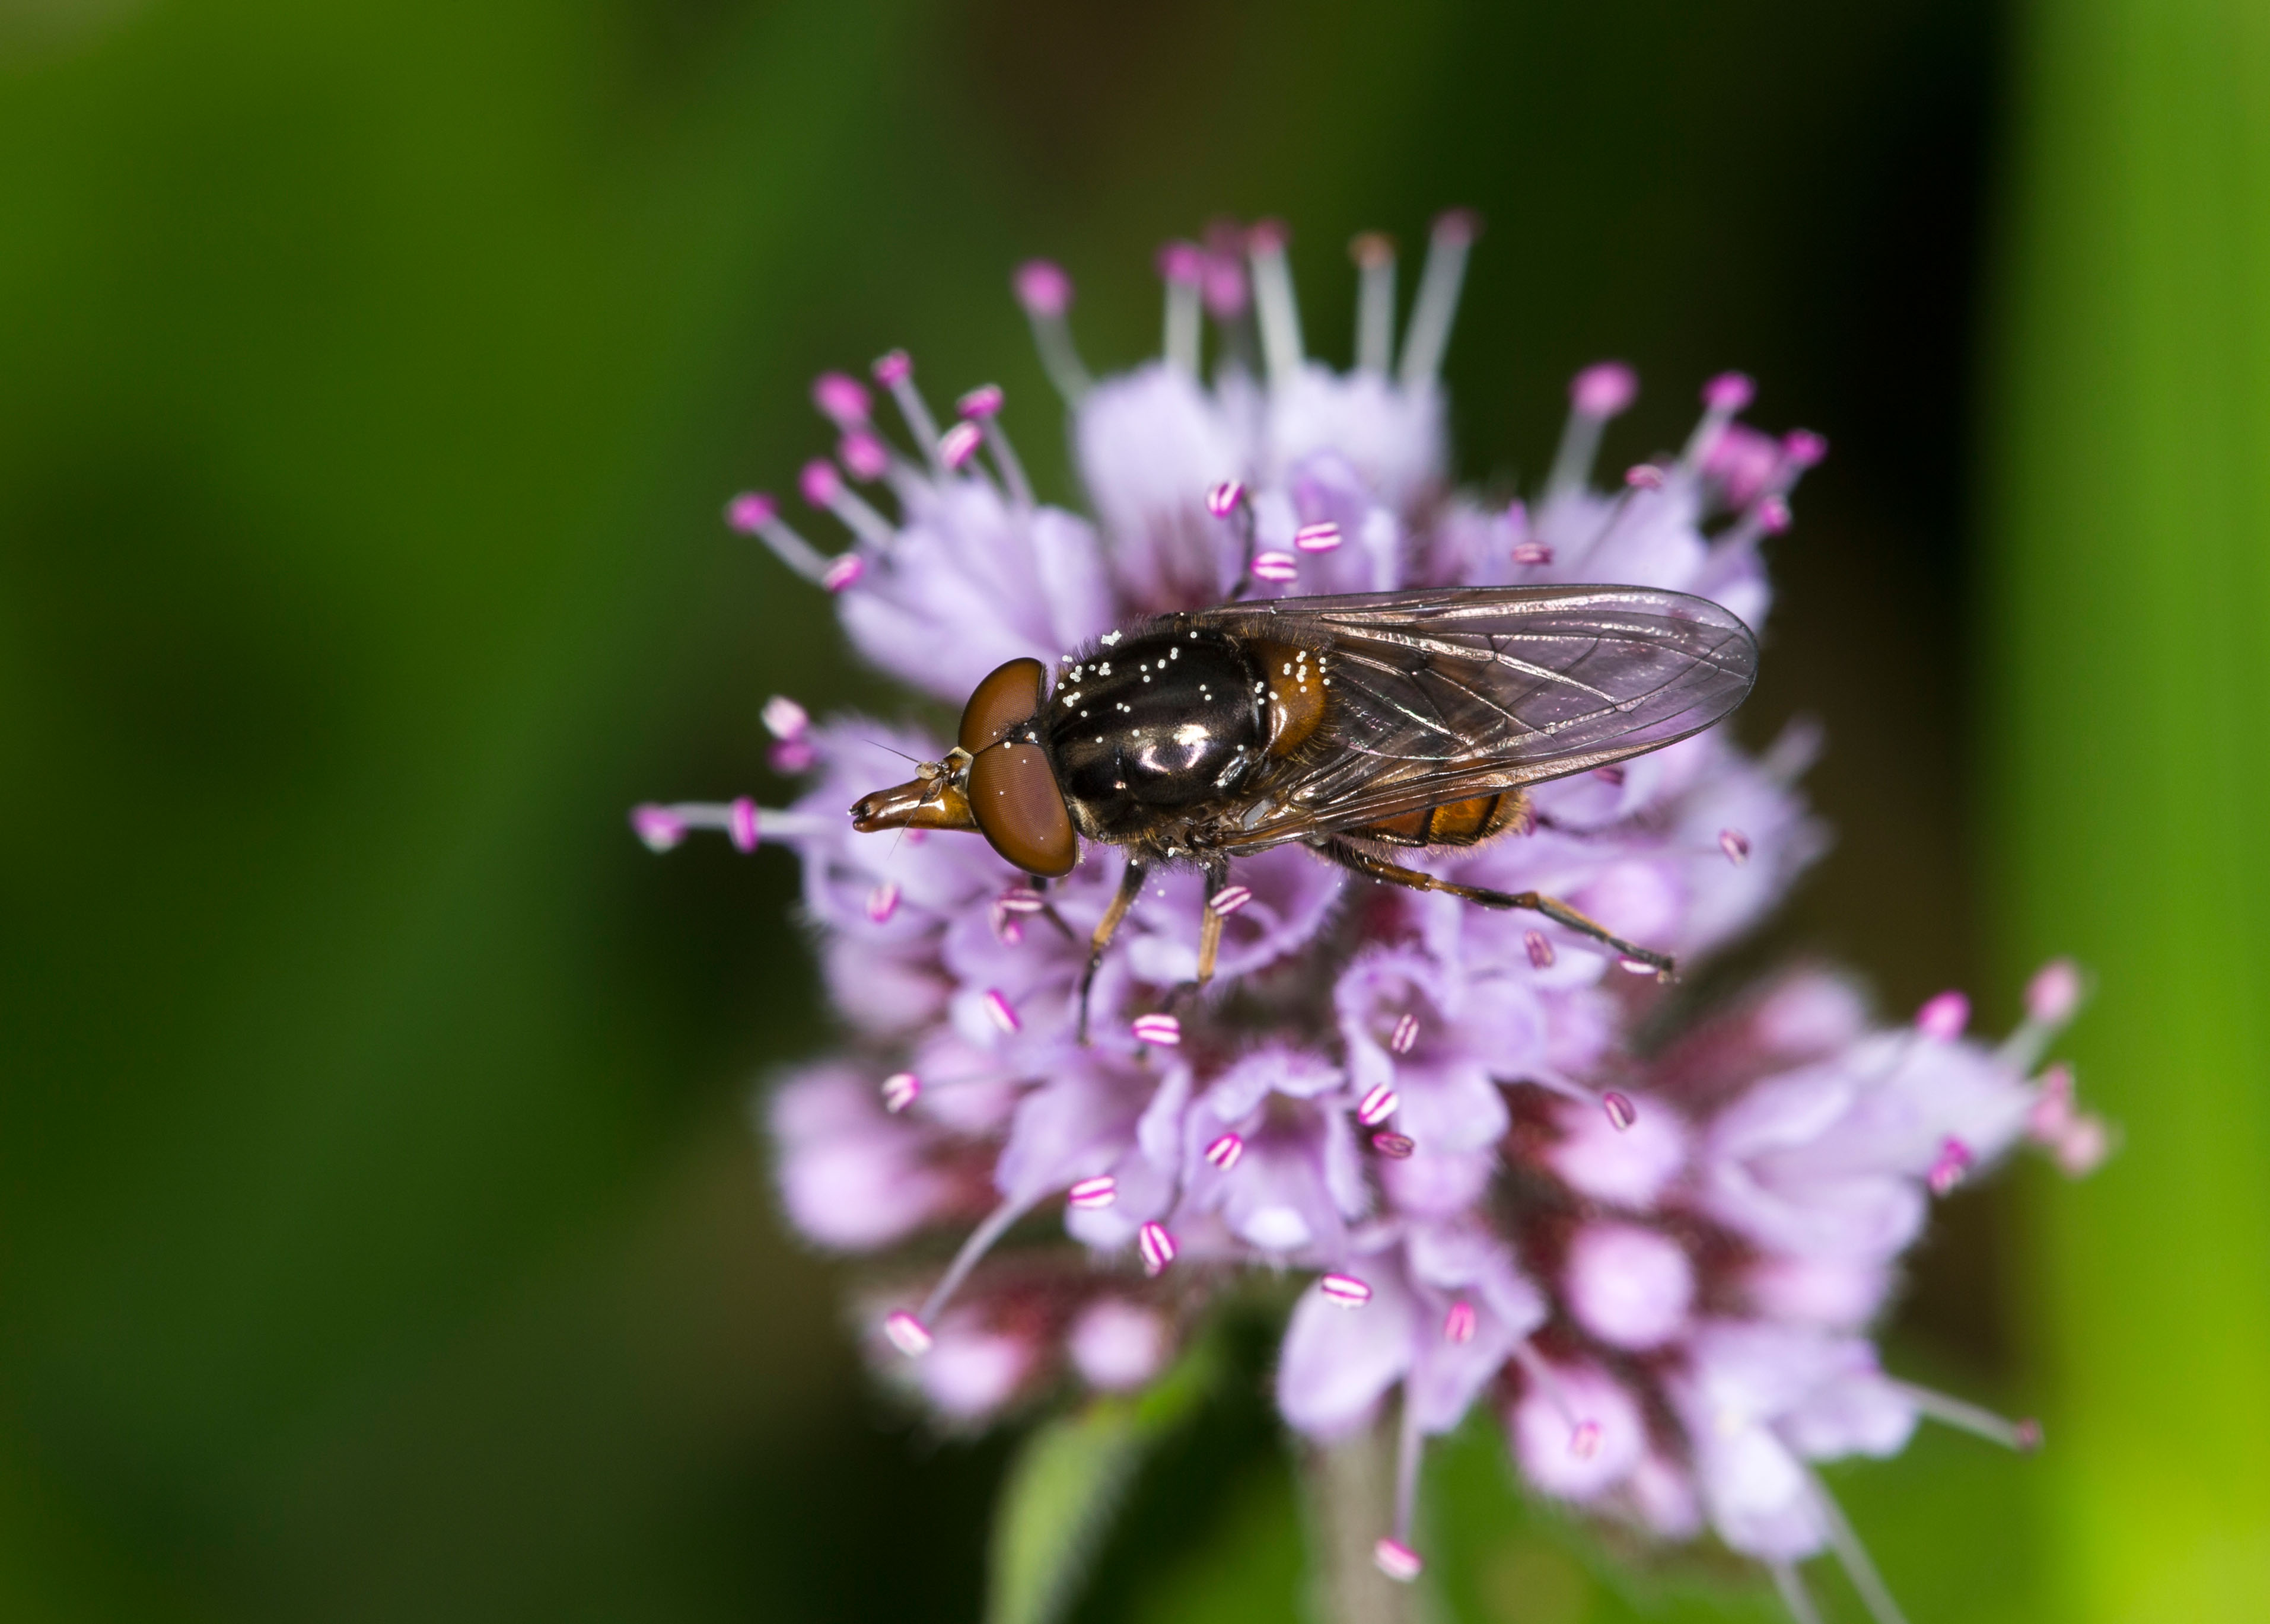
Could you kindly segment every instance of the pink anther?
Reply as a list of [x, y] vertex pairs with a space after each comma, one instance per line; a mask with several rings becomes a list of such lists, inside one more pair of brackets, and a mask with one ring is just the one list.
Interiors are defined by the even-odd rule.
[[833, 463], [824, 459], [812, 459], [805, 464], [799, 474], [799, 490], [805, 500], [813, 507], [825, 508], [832, 504], [842, 490], [841, 478]]
[[1436, 241], [1460, 245], [1470, 244], [1481, 235], [1483, 221], [1480, 211], [1470, 207], [1460, 206], [1445, 210], [1435, 218], [1432, 226], [1432, 237]]
[[872, 374], [879, 382], [888, 388], [909, 379], [912, 373], [911, 359], [906, 351], [894, 349], [878, 358], [872, 367]]
[[1167, 283], [1193, 287], [1200, 282], [1204, 271], [1205, 257], [1203, 252], [1197, 245], [1184, 241], [1172, 241], [1162, 245], [1158, 251], [1155, 263], [1160, 275]]
[[1215, 893], [1208, 901], [1206, 907], [1218, 916], [1226, 918], [1242, 909], [1251, 901], [1253, 894], [1250, 888], [1243, 885], [1230, 885]]
[[1455, 1344], [1464, 1344], [1473, 1340], [1479, 1330], [1479, 1315], [1473, 1303], [1464, 1299], [1453, 1301], [1445, 1315], [1441, 1332], [1445, 1339]]
[[1975, 1163], [1974, 1154], [1962, 1140], [1950, 1136], [1945, 1139], [1927, 1174], [1927, 1183], [1934, 1195], [1944, 1196], [1962, 1182]]
[[754, 851], [760, 843], [760, 819], [758, 807], [752, 798], [744, 797], [734, 799], [728, 808], [727, 832], [730, 842], [738, 850], [745, 853]]
[[1752, 844], [1748, 837], [1740, 830], [1730, 827], [1720, 830], [1717, 844], [1730, 863], [1737, 866], [1746, 863], [1752, 852]]
[[1554, 553], [1552, 546], [1539, 542], [1525, 541], [1515, 545], [1510, 552], [1511, 561], [1517, 565], [1527, 566], [1549, 566], [1554, 562]]
[[1571, 1433], [1569, 1447], [1571, 1454], [1580, 1459], [1590, 1459], [1597, 1453], [1601, 1441], [1602, 1430], [1598, 1420], [1588, 1419], [1577, 1424]]
[[1652, 464], [1642, 463], [1628, 468], [1624, 477], [1627, 486], [1632, 489], [1651, 491], [1660, 489], [1665, 481], [1663, 470]]
[[1382, 1574], [1398, 1583], [1408, 1583], [1419, 1577], [1424, 1569], [1423, 1560], [1407, 1544], [1391, 1537], [1384, 1537], [1376, 1542], [1373, 1553], [1375, 1565]]
[[2070, 1019], [2081, 1002], [2084, 987], [2078, 967], [2069, 958], [2050, 960], [2030, 978], [2025, 991], [2025, 1006], [2029, 1019], [2046, 1025], [2061, 1026]]
[[894, 915], [900, 904], [901, 894], [899, 887], [895, 883], [886, 881], [876, 886], [870, 891], [865, 901], [865, 913], [870, 921], [878, 924], [887, 923]]
[[1784, 435], [1783, 441], [1784, 454], [1790, 463], [1798, 469], [1810, 468], [1825, 458], [1829, 449], [1828, 441], [1821, 435], [1809, 430], [1795, 429]]
[[734, 496], [726, 506], [726, 519], [730, 527], [741, 533], [753, 534], [760, 532], [777, 516], [777, 503], [767, 493], [757, 492], [744, 492]]
[[1067, 1201], [1072, 1207], [1080, 1210], [1096, 1210], [1110, 1206], [1116, 1200], [1116, 1180], [1111, 1175], [1103, 1175], [1080, 1181], [1072, 1185], [1067, 1191]]
[[1752, 380], [1743, 374], [1731, 371], [1713, 376], [1704, 386], [1702, 396], [1706, 405], [1716, 412], [1738, 412], [1748, 406], [1754, 397], [1754, 389]]
[[844, 430], [866, 423], [871, 412], [870, 395], [864, 386], [845, 374], [831, 371], [820, 374], [812, 385], [812, 400], [819, 410]]
[[1604, 1112], [1613, 1127], [1620, 1131], [1630, 1129], [1637, 1120], [1636, 1108], [1628, 1097], [1618, 1092], [1609, 1091], [1601, 1097]]
[[1389, 1049], [1398, 1056], [1408, 1054], [1417, 1042], [1421, 1031], [1421, 1023], [1414, 1013], [1406, 1012], [1398, 1020], [1389, 1039]]
[[1364, 1095], [1357, 1109], [1357, 1116], [1360, 1123], [1366, 1127], [1376, 1127], [1395, 1113], [1399, 1102], [1396, 1091], [1384, 1083], [1376, 1086]]
[[1231, 479], [1220, 482], [1210, 488], [1205, 495], [1205, 505], [1210, 515], [1217, 518], [1228, 517], [1245, 498], [1245, 488], [1240, 481]]
[[880, 1086], [880, 1094], [886, 1111], [894, 1115], [901, 1114], [916, 1101], [922, 1091], [919, 1077], [912, 1072], [899, 1072], [884, 1078]]
[[934, 1339], [930, 1331], [916, 1316], [905, 1310], [894, 1310], [885, 1318], [884, 1326], [885, 1335], [902, 1353], [911, 1358], [919, 1358], [931, 1348]]
[[966, 420], [955, 423], [940, 436], [938, 448], [940, 459], [948, 469], [959, 471], [968, 463], [983, 442], [983, 432], [976, 423]]
[[1156, 1278], [1176, 1259], [1178, 1250], [1175, 1238], [1164, 1226], [1155, 1221], [1143, 1223], [1138, 1233], [1138, 1250], [1146, 1274]]
[[658, 853], [670, 850], [683, 841], [687, 827], [679, 815], [664, 807], [652, 805], [642, 805], [632, 809], [630, 820], [635, 834], [651, 850]]
[[1072, 285], [1070, 278], [1057, 264], [1044, 259], [1034, 259], [1019, 265], [1012, 279], [1015, 297], [1030, 315], [1043, 317], [1062, 316], [1072, 300]]
[[1373, 1134], [1370, 1142], [1376, 1153], [1388, 1159], [1398, 1161], [1409, 1159], [1415, 1152], [1417, 1143], [1408, 1136], [1390, 1131], [1383, 1131]]
[[1621, 362], [1606, 361], [1586, 367], [1576, 374], [1569, 388], [1572, 408], [1582, 415], [1605, 419], [1619, 414], [1630, 405], [1637, 394], [1638, 382], [1634, 370]]
[[1220, 1171], [1227, 1172], [1233, 1168], [1243, 1157], [1245, 1146], [1243, 1137], [1234, 1131], [1222, 1134], [1208, 1145], [1204, 1152], [1205, 1159]]
[[1916, 1017], [1916, 1026], [1922, 1035], [1937, 1041], [1950, 1042], [1960, 1037], [1966, 1029], [1970, 1012], [1970, 1000], [1962, 991], [1950, 990], [1935, 995], [1920, 1007]]
[[991, 418], [998, 413], [1004, 403], [1004, 393], [998, 385], [988, 383], [973, 389], [961, 397], [957, 403], [957, 412], [965, 419], [981, 420]]
[[1178, 1045], [1181, 1040], [1181, 1029], [1178, 1019], [1171, 1014], [1152, 1013], [1137, 1017], [1131, 1024], [1131, 1032], [1138, 1042], [1157, 1046], [1170, 1047]]
[[1339, 1306], [1349, 1308], [1359, 1308], [1368, 1303], [1372, 1296], [1372, 1288], [1360, 1278], [1337, 1272], [1328, 1272], [1321, 1277], [1318, 1283], [1322, 1294]]
[[998, 990], [989, 990], [983, 996], [983, 1003], [985, 1012], [994, 1026], [1004, 1034], [1013, 1034], [1021, 1030], [1021, 1020], [1009, 999]]
[[1553, 943], [1538, 930], [1524, 931], [1523, 940], [1527, 956], [1533, 968], [1541, 970], [1551, 968], [1556, 961], [1556, 953]]
[[1297, 577], [1298, 561], [1291, 553], [1274, 550], [1259, 552], [1252, 561], [1251, 573], [1255, 578], [1270, 582], [1290, 582]]
[[1341, 545], [1342, 538], [1339, 527], [1334, 523], [1326, 521], [1302, 526], [1294, 532], [1294, 545], [1300, 551], [1310, 552], [1326, 552], [1336, 549]]
[[837, 456], [846, 470], [856, 478], [864, 482], [871, 482], [882, 477], [889, 468], [889, 452], [881, 439], [864, 427], [848, 432], [838, 441]]
[[822, 574], [821, 583], [824, 589], [832, 593], [844, 590], [854, 585], [864, 576], [866, 567], [864, 560], [856, 553], [845, 553], [832, 560]]

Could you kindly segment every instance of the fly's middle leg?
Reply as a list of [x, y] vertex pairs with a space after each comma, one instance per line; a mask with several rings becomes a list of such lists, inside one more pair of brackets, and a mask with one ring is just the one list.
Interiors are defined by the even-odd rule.
[[1148, 871], [1145, 864], [1131, 854], [1116, 896], [1095, 928], [1091, 939], [1091, 951], [1078, 988], [1078, 1042], [1084, 1046], [1088, 1042], [1089, 993], [1094, 981], [1114, 934], [1141, 892]]
[[1606, 927], [1560, 900], [1536, 892], [1510, 893], [1460, 885], [1388, 862], [1336, 837], [1311, 842], [1313, 849], [1330, 860], [1357, 873], [1419, 891], [1446, 893], [1491, 908], [1533, 910], [1606, 946], [1622, 957], [1654, 968], [1665, 980], [1676, 972], [1674, 957], [1637, 945], [1611, 932]]

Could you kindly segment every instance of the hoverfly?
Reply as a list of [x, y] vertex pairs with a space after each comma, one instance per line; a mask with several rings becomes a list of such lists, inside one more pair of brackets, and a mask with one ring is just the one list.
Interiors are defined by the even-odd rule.
[[1088, 989], [1115, 932], [1157, 864], [1197, 864], [1206, 873], [1197, 985], [1210, 980], [1220, 945], [1231, 860], [1294, 841], [1355, 873], [1421, 891], [1443, 891], [1488, 908], [1531, 909], [1666, 975], [1673, 958], [1627, 941], [1557, 898], [1458, 885], [1391, 860], [1391, 850], [1467, 848], [1530, 822], [1524, 785], [1611, 765], [1694, 735], [1732, 713], [1754, 682], [1757, 647], [1749, 628], [1716, 603], [1680, 593], [1629, 587], [1574, 585], [1421, 590], [1253, 601], [1164, 616], [1070, 656], [1052, 691], [1040, 659], [1012, 659], [979, 683], [962, 713], [956, 748], [905, 783], [864, 797], [849, 812], [859, 832], [910, 827], [976, 830], [1005, 860], [1043, 882], [1072, 871], [1082, 837], [1126, 849], [1124, 879], [1094, 931], [1079, 997], [1084, 1037]]

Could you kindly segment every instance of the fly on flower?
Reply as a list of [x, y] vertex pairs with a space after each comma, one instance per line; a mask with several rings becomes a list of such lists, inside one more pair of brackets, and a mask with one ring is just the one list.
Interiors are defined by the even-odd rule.
[[[1042, 880], [1071, 872], [1080, 837], [1127, 849], [1120, 890], [1094, 932], [1080, 1004], [1116, 930], [1159, 864], [1202, 867], [1210, 900], [1228, 889], [1230, 860], [1296, 842], [1351, 871], [1419, 891], [1440, 890], [1487, 908], [1532, 909], [1660, 974], [1674, 968], [1673, 957], [1629, 942], [1554, 896], [1459, 885], [1391, 860], [1389, 850], [1465, 849], [1530, 824], [1524, 785], [1603, 768], [1692, 736], [1731, 714], [1755, 680], [1756, 641], [1739, 618], [1709, 600], [1665, 590], [1584, 585], [1473, 588], [1266, 600], [1165, 616], [1072, 655], [1051, 693], [1040, 660], [1012, 659], [980, 682], [963, 711], [957, 748], [905, 783], [862, 797], [849, 814], [860, 833], [909, 827], [976, 830], [1004, 859]], [[1222, 911], [1203, 911], [1196, 984], [1211, 979], [1222, 933]]]

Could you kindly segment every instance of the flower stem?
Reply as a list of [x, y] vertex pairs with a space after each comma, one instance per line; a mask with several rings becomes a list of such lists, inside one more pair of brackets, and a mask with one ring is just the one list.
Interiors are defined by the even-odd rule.
[[1327, 1624], [1412, 1624], [1417, 1614], [1414, 1587], [1391, 1582], [1374, 1566], [1373, 1546], [1393, 1520], [1395, 1430], [1383, 1421], [1331, 1444], [1300, 1444], [1298, 1459], [1308, 1527], [1313, 1615]]

